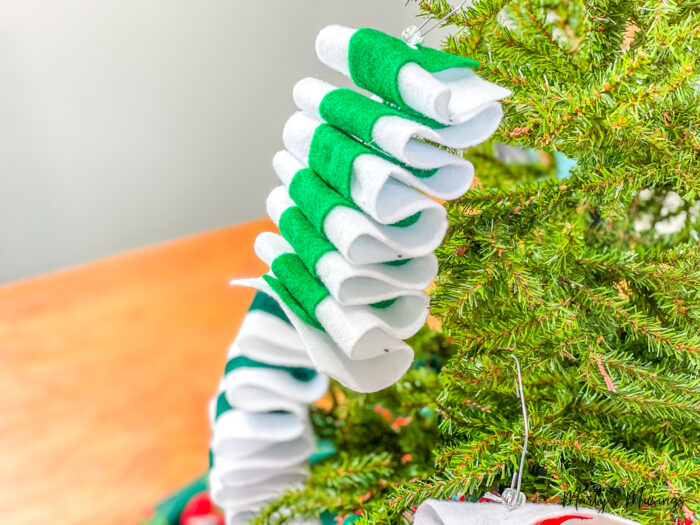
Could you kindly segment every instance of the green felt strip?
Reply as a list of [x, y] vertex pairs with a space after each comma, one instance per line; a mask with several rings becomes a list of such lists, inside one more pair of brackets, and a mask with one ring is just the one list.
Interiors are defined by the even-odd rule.
[[306, 268], [298, 255], [294, 253], [284, 253], [275, 258], [271, 265], [271, 270], [293, 297], [296, 303], [300, 305], [315, 322], [317, 327], [321, 327], [315, 314], [316, 308], [320, 302], [330, 295], [328, 291]]
[[269, 275], [263, 275], [262, 277], [267, 283], [277, 294], [280, 298], [301, 320], [310, 325], [322, 330], [323, 329], [315, 318], [311, 317], [295, 299], [282, 283], [281, 281]]
[[364, 154], [375, 154], [372, 150], [329, 124], [320, 124], [314, 133], [310, 148], [309, 159], [309, 167], [329, 185], [347, 199], [351, 199], [351, 179], [353, 163], [358, 156]]
[[309, 382], [318, 374], [312, 369], [301, 367], [290, 367], [278, 365], [273, 365], [255, 360], [249, 358], [245, 356], [236, 356], [229, 360], [225, 367], [225, 374], [240, 368], [265, 368], [282, 370], [287, 372], [296, 379], [303, 382]]
[[400, 259], [391, 261], [387, 261], [382, 264], [384, 264], [392, 266], [401, 266], [411, 261], [413, 259], [410, 258], [406, 259]]
[[291, 198], [318, 232], [323, 232], [323, 223], [328, 213], [337, 206], [345, 206], [354, 209], [358, 209], [355, 205], [326, 184], [312, 169], [304, 168], [295, 174], [289, 186], [289, 194]]
[[408, 227], [416, 223], [420, 218], [423, 212], [419, 211], [414, 214], [407, 217], [391, 225], [392, 226], [399, 227], [403, 228]]
[[391, 306], [396, 302], [397, 298], [392, 298], [394, 299], [389, 299], [375, 303], [373, 303], [369, 305], [373, 308], [380, 309], [385, 309]]
[[274, 299], [261, 291], [258, 290], [248, 311], [259, 310], [268, 313], [288, 323], [289, 323], [289, 320], [282, 309]]
[[350, 75], [356, 85], [373, 93], [384, 99], [405, 108], [406, 104], [399, 91], [398, 82], [399, 71], [408, 62], [416, 63], [431, 73], [455, 67], [478, 68], [478, 61], [419, 45], [415, 49], [399, 39], [373, 29], [365, 28], [356, 31], [350, 39], [348, 55]]
[[351, 182], [352, 168], [355, 160], [359, 155], [366, 154], [376, 155], [403, 168], [419, 178], [428, 178], [434, 175], [438, 170], [437, 168], [425, 170], [411, 167], [381, 151], [369, 147], [355, 140], [345, 133], [328, 124], [322, 124], [316, 128], [311, 144], [309, 156], [309, 167], [329, 185], [346, 198], [351, 200]]
[[382, 117], [391, 116], [420, 121], [420, 123], [436, 129], [446, 126], [426, 118], [420, 119], [397, 110], [387, 105], [364, 96], [350, 89], [340, 88], [331, 91], [325, 95], [320, 104], [319, 109], [320, 116], [331, 125], [345, 132], [358, 138], [366, 143], [371, 143], [373, 139], [372, 130], [378, 119]]
[[283, 237], [287, 240], [297, 253], [308, 270], [317, 278], [316, 265], [319, 259], [328, 252], [337, 250], [325, 237], [319, 233], [303, 214], [298, 207], [292, 206], [283, 212], [280, 218], [278, 227]]
[[216, 412], [215, 419], [217, 419], [223, 414], [228, 411], [233, 409], [226, 397], [225, 392], [221, 392], [217, 397], [216, 408]]

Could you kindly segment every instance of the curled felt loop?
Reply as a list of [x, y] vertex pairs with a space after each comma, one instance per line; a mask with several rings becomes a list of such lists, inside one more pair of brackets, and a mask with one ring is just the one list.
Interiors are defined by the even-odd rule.
[[[359, 143], [331, 126], [304, 112], [297, 112], [286, 122], [282, 138], [289, 152], [278, 152], [273, 159], [275, 170], [290, 174], [288, 166], [297, 165], [310, 168], [329, 185], [371, 217], [382, 224], [395, 224], [418, 212], [435, 213], [436, 208], [441, 208], [438, 204], [422, 195], [411, 191], [410, 185], [437, 198], [452, 198], [460, 196], [468, 189], [473, 177], [473, 165], [454, 156], [456, 163], [433, 170], [418, 170], [400, 166], [370, 148]], [[288, 158], [290, 153], [298, 162]]]
[[373, 392], [388, 387], [399, 379], [409, 368], [413, 358], [413, 350], [402, 341], [391, 341], [394, 350], [366, 360], [354, 360], [349, 358], [329, 336], [326, 332], [317, 329], [305, 322], [284, 302], [273, 288], [263, 278], [236, 280], [231, 284], [253, 287], [271, 296], [276, 300], [298, 332], [307, 349], [317, 371], [329, 375], [347, 387], [359, 392]]
[[413, 525], [490, 525], [494, 524], [511, 525], [544, 525], [563, 524], [572, 525], [576, 524], [587, 525], [640, 525], [636, 522], [613, 515], [603, 513], [598, 510], [579, 507], [567, 507], [551, 504], [537, 504], [527, 503], [519, 508], [512, 510], [502, 504], [493, 502], [483, 503], [473, 503], [442, 501], [430, 499], [425, 501], [418, 507], [414, 517]]
[[319, 34], [316, 41], [316, 51], [320, 60], [330, 67], [348, 76], [359, 86], [400, 107], [408, 108], [445, 125], [460, 124], [472, 118], [488, 104], [506, 97], [511, 93], [506, 89], [483, 80], [472, 69], [479, 64], [469, 59], [421, 46], [414, 50], [400, 40], [375, 30], [367, 29], [358, 30], [336, 25], [325, 27]]
[[225, 375], [225, 387], [226, 395], [231, 405], [247, 411], [258, 412], [281, 410], [301, 415], [305, 413], [307, 409], [306, 405], [314, 402], [323, 396], [328, 386], [328, 381], [326, 377], [319, 374], [307, 381], [301, 381], [295, 378], [285, 370], [261, 368], [254, 368], [240, 367]]
[[[297, 207], [293, 206], [285, 195], [280, 195], [281, 203], [276, 202], [276, 195], [282, 192], [274, 191], [268, 201], [268, 213], [280, 230], [285, 240], [289, 245], [289, 250], [297, 253], [309, 272], [320, 280], [333, 297], [341, 304], [348, 305], [371, 304], [396, 298], [402, 295], [427, 288], [437, 272], [437, 258], [432, 254], [407, 260], [402, 264], [388, 264], [384, 263], [361, 265], [350, 263], [329, 243], [316, 232]], [[330, 245], [331, 249], [325, 249], [326, 244]]]
[[279, 475], [285, 475], [306, 476], [308, 472], [307, 466], [302, 463], [283, 468], [274, 467], [272, 468], [240, 468], [233, 462], [222, 462], [213, 469], [217, 471], [217, 475], [223, 485], [234, 487], [260, 483], [274, 478]]
[[284, 321], [264, 311], [256, 310], [251, 310], [246, 315], [235, 340], [230, 347], [228, 355], [229, 359], [239, 356], [244, 356], [261, 362], [294, 367], [310, 367], [311, 363], [301, 340], [295, 330], [288, 321]]
[[254, 413], [241, 410], [230, 410], [217, 419], [213, 429], [211, 444], [212, 453], [216, 456], [224, 457], [232, 460], [253, 455], [273, 444], [292, 442], [302, 437], [308, 419], [289, 412], [261, 413]]
[[447, 230], [447, 217], [442, 213], [421, 213], [413, 223], [405, 226], [389, 226], [378, 223], [349, 204], [342, 204], [341, 197], [326, 208], [328, 201], [321, 205], [318, 201], [319, 195], [307, 189], [316, 187], [306, 182], [315, 176], [310, 170], [303, 170], [292, 173], [285, 170], [291, 167], [290, 163], [283, 165], [276, 165], [280, 179], [289, 184], [289, 190], [275, 188], [268, 198], [268, 213], [281, 215], [289, 206], [296, 204], [305, 217], [312, 223], [318, 232], [323, 234], [348, 261], [355, 264], [371, 264], [425, 256], [439, 246]]
[[284, 474], [257, 484], [251, 484], [243, 486], [228, 486], [222, 483], [215, 469], [210, 472], [210, 492], [213, 502], [226, 509], [235, 509], [258, 510], [261, 504], [274, 499], [289, 489], [300, 486], [305, 477], [297, 474]]
[[308, 289], [313, 278], [305, 268], [295, 268], [294, 273], [287, 276], [281, 276], [282, 265], [276, 264], [285, 257], [297, 257], [288, 243], [280, 236], [270, 233], [261, 233], [255, 241], [255, 253], [269, 265], [281, 284], [290, 292], [291, 298], [285, 303], [292, 309], [302, 306], [307, 313], [316, 319], [318, 323], [351, 359], [368, 359], [392, 350], [403, 343], [399, 341], [415, 334], [425, 322], [428, 312], [429, 297], [422, 292], [414, 291], [408, 292], [382, 307], [341, 305], [329, 294], [316, 302], [310, 303], [302, 294]]
[[[377, 155], [375, 151], [357, 142], [347, 135], [303, 112], [298, 112], [288, 120], [283, 133], [283, 141], [302, 168], [309, 167], [330, 186], [379, 223], [393, 225], [419, 213], [443, 215], [444, 211], [440, 205], [402, 183], [414, 184], [430, 190], [433, 173], [418, 172], [425, 177], [418, 177], [409, 171]], [[468, 184], [471, 180], [470, 165], [457, 163], [453, 166], [461, 168], [463, 182]], [[288, 152], [279, 152], [272, 163], [296, 164], [293, 160], [283, 158]], [[467, 190], [462, 184], [461, 190]]]
[[497, 128], [502, 116], [502, 109], [498, 102], [485, 103], [464, 123], [448, 126], [409, 115], [349, 89], [340, 89], [326, 82], [313, 78], [304, 78], [296, 84], [294, 90], [294, 100], [300, 109], [365, 142], [412, 166], [423, 168], [441, 167], [454, 161], [453, 157], [441, 150], [433, 151], [420, 145], [426, 146], [420, 139], [424, 139], [453, 148], [466, 148], [484, 142]]

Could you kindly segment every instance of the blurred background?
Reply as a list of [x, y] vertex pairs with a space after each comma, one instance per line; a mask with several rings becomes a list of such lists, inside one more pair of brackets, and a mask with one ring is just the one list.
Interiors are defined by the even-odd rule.
[[[276, 183], [270, 159], [281, 146], [281, 127], [294, 110], [290, 92], [296, 80], [309, 75], [347, 86], [345, 79], [317, 62], [313, 46], [316, 33], [326, 24], [337, 23], [358, 27], [371, 26], [398, 35], [405, 26], [414, 22], [415, 8], [402, 0], [296, 1], [243, 2], [238, 0], [208, 0], [204, 2], [177, 0], [0, 0], [0, 283], [26, 278], [138, 247], [263, 216], [265, 196]], [[441, 37], [436, 30], [425, 43], [438, 46]]]

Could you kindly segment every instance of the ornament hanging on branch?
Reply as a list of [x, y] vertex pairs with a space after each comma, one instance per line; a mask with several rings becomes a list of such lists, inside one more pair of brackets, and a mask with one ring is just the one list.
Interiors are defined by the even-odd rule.
[[330, 26], [321, 31], [315, 44], [319, 60], [350, 77], [356, 85], [375, 94], [372, 98], [311, 78], [300, 80], [292, 93], [299, 110], [284, 126], [283, 139], [286, 150], [275, 154], [273, 166], [283, 184], [269, 193], [267, 211], [282, 234], [262, 233], [255, 242], [256, 253], [271, 269], [260, 279], [237, 280], [234, 284], [252, 286], [277, 300], [299, 335], [317, 371], [327, 374], [350, 388], [364, 393], [380, 390], [396, 382], [412, 364], [413, 351], [404, 341], [416, 333], [426, 321], [429, 300], [423, 291], [438, 272], [434, 251], [440, 244], [448, 227], [444, 208], [428, 197], [451, 199], [459, 197], [472, 185], [473, 165], [443, 147], [463, 149], [484, 141], [495, 131], [503, 114], [499, 101], [510, 92], [479, 78], [473, 70], [479, 64], [472, 60], [420, 46], [412, 47], [405, 42], [375, 30]]

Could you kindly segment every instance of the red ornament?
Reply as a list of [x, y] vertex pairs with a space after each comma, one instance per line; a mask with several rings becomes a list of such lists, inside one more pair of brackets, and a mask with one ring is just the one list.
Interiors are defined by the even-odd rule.
[[191, 498], [183, 510], [180, 517], [180, 525], [225, 525], [225, 521], [223, 516], [213, 504], [207, 492], [201, 492]]

